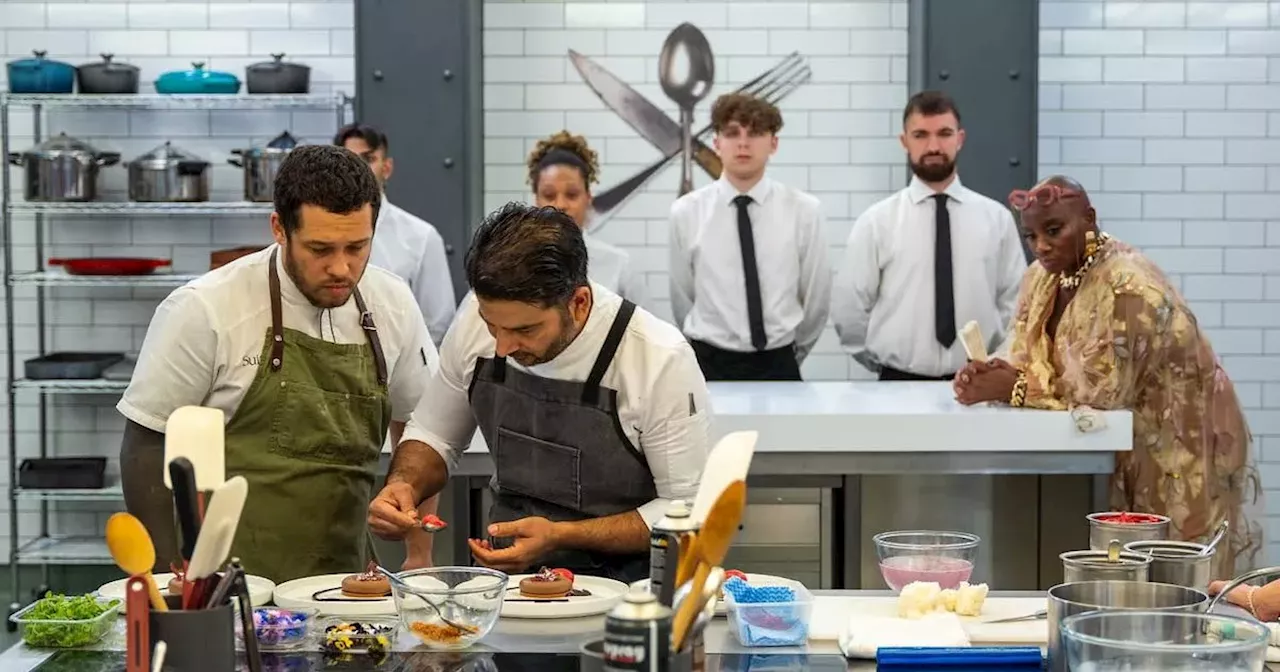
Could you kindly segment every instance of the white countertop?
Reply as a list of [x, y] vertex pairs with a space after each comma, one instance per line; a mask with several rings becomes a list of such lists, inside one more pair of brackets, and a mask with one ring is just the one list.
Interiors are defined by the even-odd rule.
[[[836, 382], [779, 382], [709, 383], [713, 412], [713, 441], [732, 431], [757, 430], [760, 435], [756, 450], [763, 453], [1042, 452], [1110, 452], [1131, 450], [1132, 418], [1129, 411], [1103, 412], [1107, 428], [1089, 433], [1078, 432], [1069, 412], [1016, 409], [1001, 405], [965, 406], [955, 401], [950, 382], [896, 382], [840, 381]], [[482, 435], [477, 431], [468, 453], [489, 453]]]

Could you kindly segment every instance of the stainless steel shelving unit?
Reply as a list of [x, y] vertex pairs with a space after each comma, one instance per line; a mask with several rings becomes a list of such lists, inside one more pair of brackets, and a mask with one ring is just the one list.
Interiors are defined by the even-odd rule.
[[[6, 371], [8, 409], [9, 503], [10, 566], [13, 601], [9, 614], [21, 608], [19, 568], [24, 565], [43, 566], [43, 585], [31, 592], [34, 599], [48, 587], [50, 565], [90, 565], [113, 564], [102, 537], [66, 536], [49, 534], [49, 504], [59, 502], [121, 502], [123, 497], [119, 482], [97, 490], [29, 489], [19, 488], [16, 421], [18, 395], [34, 395], [38, 398], [41, 458], [49, 456], [48, 396], [71, 394], [117, 396], [127, 387], [127, 382], [104, 380], [30, 380], [19, 378], [15, 351], [14, 288], [35, 287], [37, 295], [38, 353], [47, 355], [45, 288], [74, 287], [177, 287], [199, 275], [179, 273], [158, 273], [140, 276], [78, 276], [45, 268], [45, 218], [63, 216], [96, 217], [265, 216], [273, 210], [270, 203], [228, 202], [181, 203], [89, 202], [22, 202], [14, 200], [8, 162], [0, 173], [5, 269]], [[0, 160], [10, 155], [11, 108], [24, 108], [32, 110], [32, 133], [37, 143], [43, 139], [44, 111], [60, 108], [173, 109], [193, 110], [332, 109], [341, 126], [354, 99], [341, 94], [331, 95], [33, 95], [0, 93]], [[36, 272], [14, 273], [13, 220], [19, 214], [34, 218]], [[23, 543], [20, 532], [18, 509], [19, 502], [38, 502], [41, 512], [39, 533]]]

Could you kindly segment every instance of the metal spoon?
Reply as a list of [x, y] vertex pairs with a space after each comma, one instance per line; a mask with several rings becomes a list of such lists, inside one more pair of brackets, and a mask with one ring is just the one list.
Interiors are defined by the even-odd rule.
[[986, 621], [983, 621], [984, 624], [1007, 623], [1034, 620], [1038, 620], [1047, 618], [1047, 610], [1042, 610], [1035, 613], [1021, 616], [1011, 617]]
[[1220, 524], [1215, 535], [1209, 543], [1199, 554], [1199, 556], [1203, 557], [1212, 553], [1218, 543], [1222, 540], [1229, 528], [1229, 522], [1224, 519]]
[[448, 527], [448, 523], [433, 515], [423, 516], [423, 518], [420, 525], [421, 529], [429, 533], [435, 533]]
[[385, 575], [390, 583], [396, 586], [401, 592], [415, 596], [430, 606], [444, 623], [466, 633], [475, 633], [478, 629], [473, 625], [457, 623], [446, 617], [441, 607], [430, 600], [403, 581], [398, 575], [380, 566], [376, 566], [377, 571]]
[[1119, 562], [1122, 545], [1118, 539], [1114, 539], [1109, 542], [1107, 551], [1107, 561], [1110, 563], [1115, 563]]
[[[660, 83], [665, 94], [680, 107], [680, 119], [682, 143], [682, 171], [680, 196], [692, 190], [692, 163], [693, 149], [692, 128], [694, 107], [710, 93], [715, 74], [714, 56], [707, 38], [696, 26], [686, 22], [673, 29], [664, 42], [660, 55], [659, 66]], [[683, 76], [675, 71], [678, 55], [688, 59], [688, 72]]]

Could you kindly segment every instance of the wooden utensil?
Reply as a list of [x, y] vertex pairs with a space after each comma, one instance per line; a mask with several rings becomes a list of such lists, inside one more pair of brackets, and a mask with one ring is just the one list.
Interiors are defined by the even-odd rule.
[[710, 452], [704, 467], [701, 482], [693, 503], [691, 518], [700, 524], [704, 523], [712, 507], [726, 487], [734, 481], [746, 481], [759, 433], [755, 431], [740, 431], [728, 434], [719, 440]]
[[696, 615], [705, 603], [700, 597], [713, 567], [721, 566], [728, 549], [737, 533], [746, 501], [746, 484], [740, 480], [732, 483], [722, 492], [711, 509], [698, 535], [695, 549], [698, 554], [698, 563], [692, 582], [692, 592], [681, 606], [673, 622], [672, 639], [674, 651], [681, 651]]
[[681, 586], [692, 578], [697, 565], [696, 545], [698, 536], [696, 532], [686, 532], [681, 536], [680, 549], [676, 577], [676, 586]]
[[158, 611], [168, 611], [167, 605], [161, 596], [151, 573], [156, 557], [153, 541], [142, 523], [134, 516], [125, 512], [117, 512], [110, 517], [106, 526], [106, 541], [115, 562], [127, 575], [140, 577], [146, 582], [152, 607]]
[[[140, 576], [132, 576], [126, 583], [125, 599], [126, 603], [126, 672], [149, 672], [151, 652], [150, 647], [149, 625], [150, 615], [147, 580]], [[160, 651], [156, 654], [161, 657], [164, 653]]]
[[196, 486], [199, 492], [197, 499], [200, 517], [204, 516], [204, 492], [216, 490], [226, 480], [225, 467], [225, 415], [221, 409], [193, 406], [183, 406], [175, 410], [168, 418], [165, 429], [165, 459], [164, 476], [166, 488], [174, 488], [168, 464], [178, 457], [186, 457], [193, 466], [196, 477]]

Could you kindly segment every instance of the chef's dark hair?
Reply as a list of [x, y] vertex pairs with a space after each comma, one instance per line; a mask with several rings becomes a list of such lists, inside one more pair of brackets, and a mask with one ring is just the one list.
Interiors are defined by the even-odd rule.
[[381, 202], [381, 191], [374, 175], [365, 161], [358, 155], [342, 147], [322, 144], [297, 146], [282, 163], [274, 181], [273, 192], [274, 210], [279, 216], [286, 235], [290, 235], [301, 226], [300, 210], [303, 205], [314, 205], [334, 214], [346, 214], [358, 210], [366, 204], [371, 204], [373, 220], [376, 224]]
[[961, 115], [953, 98], [943, 91], [935, 90], [925, 90], [912, 95], [904, 109], [902, 119], [904, 125], [913, 114], [918, 113], [926, 117], [944, 114], [949, 112], [953, 114], [959, 127], [961, 120]]
[[524, 302], [544, 308], [566, 304], [577, 288], [587, 285], [588, 254], [581, 230], [572, 217], [553, 207], [536, 207], [517, 202], [511, 202], [488, 215], [476, 230], [465, 260], [467, 282], [478, 298]]
[[332, 144], [339, 146], [344, 145], [346, 141], [352, 138], [358, 138], [364, 141], [371, 152], [382, 149], [389, 153], [389, 141], [387, 135], [376, 128], [367, 124], [354, 123], [344, 126], [336, 133]]

